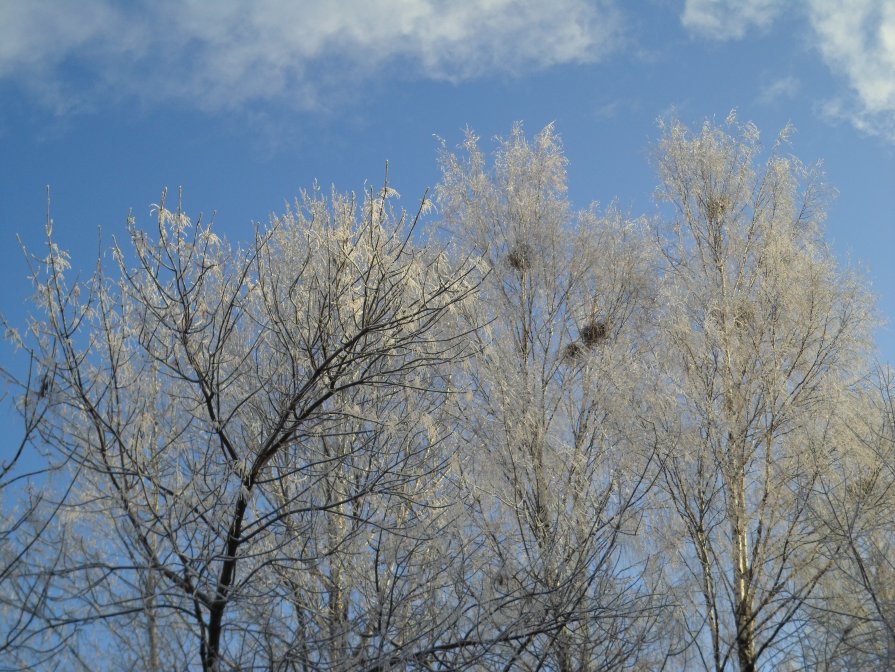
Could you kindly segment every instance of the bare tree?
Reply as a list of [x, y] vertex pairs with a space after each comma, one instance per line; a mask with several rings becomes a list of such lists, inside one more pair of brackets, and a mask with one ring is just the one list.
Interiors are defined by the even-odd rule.
[[594, 209], [574, 215], [565, 197], [565, 157], [551, 125], [529, 142], [518, 125], [510, 137], [500, 140], [491, 168], [474, 135], [468, 134], [460, 155], [442, 150], [443, 180], [437, 191], [439, 209], [451, 233], [481, 261], [482, 289], [471, 310], [489, 326], [478, 333], [480, 354], [467, 367], [475, 392], [461, 411], [469, 424], [464, 437], [462, 470], [470, 504], [470, 522], [484, 543], [479, 580], [480, 633], [497, 644], [488, 651], [488, 669], [550, 670], [621, 669], [641, 657], [654, 615], [642, 574], [647, 562], [624, 539], [638, 530], [640, 503], [650, 483], [654, 442], [632, 419], [631, 412], [648, 368], [643, 336], [645, 320], [654, 297], [654, 271], [640, 227], [612, 211], [601, 217]]
[[836, 430], [850, 385], [862, 375], [871, 346], [872, 304], [859, 278], [838, 269], [820, 234], [825, 194], [816, 172], [783, 153], [787, 132], [783, 132], [765, 165], [759, 165], [758, 131], [751, 124], [739, 125], [731, 114], [723, 128], [707, 123], [693, 133], [676, 120], [666, 127], [658, 152], [662, 198], [674, 206], [675, 215], [662, 241], [666, 255], [660, 328], [665, 340], [665, 383], [670, 401], [665, 407], [666, 448], [663, 473], [668, 503], [677, 513], [684, 544], [677, 549], [681, 561], [666, 568], [692, 590], [682, 592], [685, 616], [704, 666], [719, 671], [735, 665], [743, 672], [752, 672], [764, 664], [780, 666], [788, 659], [805, 605], [832, 564], [825, 547], [825, 530], [815, 514], [821, 483], [843, 449], [841, 433]]
[[127, 664], [150, 670], [179, 669], [199, 661], [203, 669], [383, 669], [438, 638], [452, 618], [451, 610], [434, 610], [433, 595], [445, 589], [451, 564], [437, 527], [450, 524], [446, 457], [441, 446], [449, 427], [442, 410], [451, 389], [448, 366], [465, 355], [454, 314], [473, 291], [468, 267], [452, 265], [438, 249], [418, 247], [411, 239], [415, 223], [394, 215], [387, 203], [394, 192], [387, 186], [358, 205], [352, 196], [311, 194], [256, 234], [248, 248], [232, 248], [207, 227], [160, 203], [155, 238], [129, 220], [135, 267], [117, 244], [111, 249], [117, 264], [111, 276], [101, 267], [87, 283], [67, 282], [68, 257], [55, 246], [48, 228], [49, 255], [34, 271], [38, 313], [29, 326], [30, 346], [53, 395], [38, 429], [42, 438], [79, 473], [64, 513], [76, 538], [58, 567], [54, 628], [75, 622], [82, 632], [70, 646], [71, 661], [84, 661], [90, 636], [120, 654], [108, 667]]

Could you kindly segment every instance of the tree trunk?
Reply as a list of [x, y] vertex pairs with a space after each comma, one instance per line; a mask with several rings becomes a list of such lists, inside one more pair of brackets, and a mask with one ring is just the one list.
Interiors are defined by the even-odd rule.
[[752, 600], [751, 574], [745, 504], [745, 477], [744, 468], [738, 470], [735, 486], [732, 523], [734, 542], [735, 562], [734, 566], [735, 596], [734, 614], [737, 631], [736, 644], [740, 672], [756, 672], [756, 660], [754, 634], [754, 614]]

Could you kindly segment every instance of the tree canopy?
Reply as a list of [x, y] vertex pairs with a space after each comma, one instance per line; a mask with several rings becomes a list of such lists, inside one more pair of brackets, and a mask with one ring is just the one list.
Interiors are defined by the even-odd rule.
[[731, 117], [691, 130], [676, 119], [664, 123], [654, 153], [661, 215], [633, 217], [613, 207], [574, 209], [566, 193], [566, 158], [553, 125], [528, 138], [519, 124], [487, 154], [471, 131], [458, 148], [440, 147], [441, 181], [415, 214], [396, 210], [390, 184], [357, 196], [313, 189], [243, 243], [233, 244], [162, 195], [152, 230], [129, 218], [125, 245], [113, 244], [87, 279], [72, 279], [69, 255], [56, 244], [48, 217], [45, 255], [29, 256], [35, 311], [26, 325], [4, 324], [21, 358], [2, 372], [24, 427], [1, 466], [0, 667], [161, 670], [608, 670], [880, 669], [895, 663], [893, 391], [892, 374], [874, 362], [874, 305], [865, 280], [837, 263], [822, 234], [828, 190], [819, 171], [789, 154], [788, 128], [764, 151], [756, 128]]

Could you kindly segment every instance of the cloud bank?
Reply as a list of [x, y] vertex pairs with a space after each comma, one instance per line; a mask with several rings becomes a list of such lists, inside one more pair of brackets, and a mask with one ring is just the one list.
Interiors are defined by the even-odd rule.
[[[0, 83], [14, 81], [59, 113], [95, 107], [108, 100], [136, 100], [151, 106], [172, 102], [211, 111], [263, 109], [268, 104], [323, 110], [362, 94], [365, 84], [388, 78], [460, 82], [485, 76], [527, 74], [559, 65], [597, 62], [623, 45], [624, 5], [616, 0], [257, 0], [135, 0], [126, 4], [116, 0], [6, 0], [0, 4]], [[808, 28], [818, 54], [847, 90], [826, 100], [824, 110], [830, 117], [849, 120], [856, 128], [895, 141], [895, 0], [806, 0], [803, 4], [777, 0], [684, 0], [680, 16], [683, 27], [698, 37], [717, 41], [745, 39], [751, 33], [770, 29], [781, 15], [799, 16]]]
[[[51, 103], [94, 99], [98, 91], [140, 95], [146, 99], [182, 99], [206, 108], [232, 108], [249, 102], [285, 98], [302, 107], [313, 107], [329, 84], [344, 83], [345, 73], [354, 83], [378, 76], [385, 67], [400, 71], [403, 76], [456, 82], [487, 75], [536, 71], [560, 64], [596, 62], [618, 46], [622, 19], [611, 0], [466, 0], [457, 3], [446, 0], [258, 0], [248, 3], [238, 0], [194, 1], [144, 0], [127, 5], [109, 0], [11, 0], [0, 7], [0, 78], [13, 79], [37, 92]], [[72, 68], [79, 74], [77, 88], [70, 83]]]

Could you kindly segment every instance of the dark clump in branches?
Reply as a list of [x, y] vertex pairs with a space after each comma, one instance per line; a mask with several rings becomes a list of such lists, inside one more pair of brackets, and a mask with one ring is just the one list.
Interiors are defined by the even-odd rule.
[[592, 320], [583, 325], [579, 330], [579, 340], [571, 342], [562, 349], [562, 359], [568, 362], [575, 361], [586, 355], [588, 351], [597, 347], [605, 341], [608, 337], [608, 327], [606, 322], [601, 320]]
[[580, 328], [579, 333], [582, 343], [588, 348], [594, 348], [606, 339], [608, 335], [607, 322], [600, 320], [591, 320]]
[[563, 348], [563, 359], [569, 361], [573, 361], [582, 356], [585, 352], [584, 348], [576, 342], [572, 342]]
[[717, 223], [721, 221], [724, 216], [730, 209], [730, 202], [728, 198], [721, 196], [716, 197], [710, 197], [706, 202], [705, 210], [706, 212], [706, 216], [709, 222]]
[[530, 269], [534, 254], [532, 247], [526, 243], [522, 242], [512, 247], [507, 254], [506, 261], [509, 266], [514, 270], [520, 273], [524, 272]]

